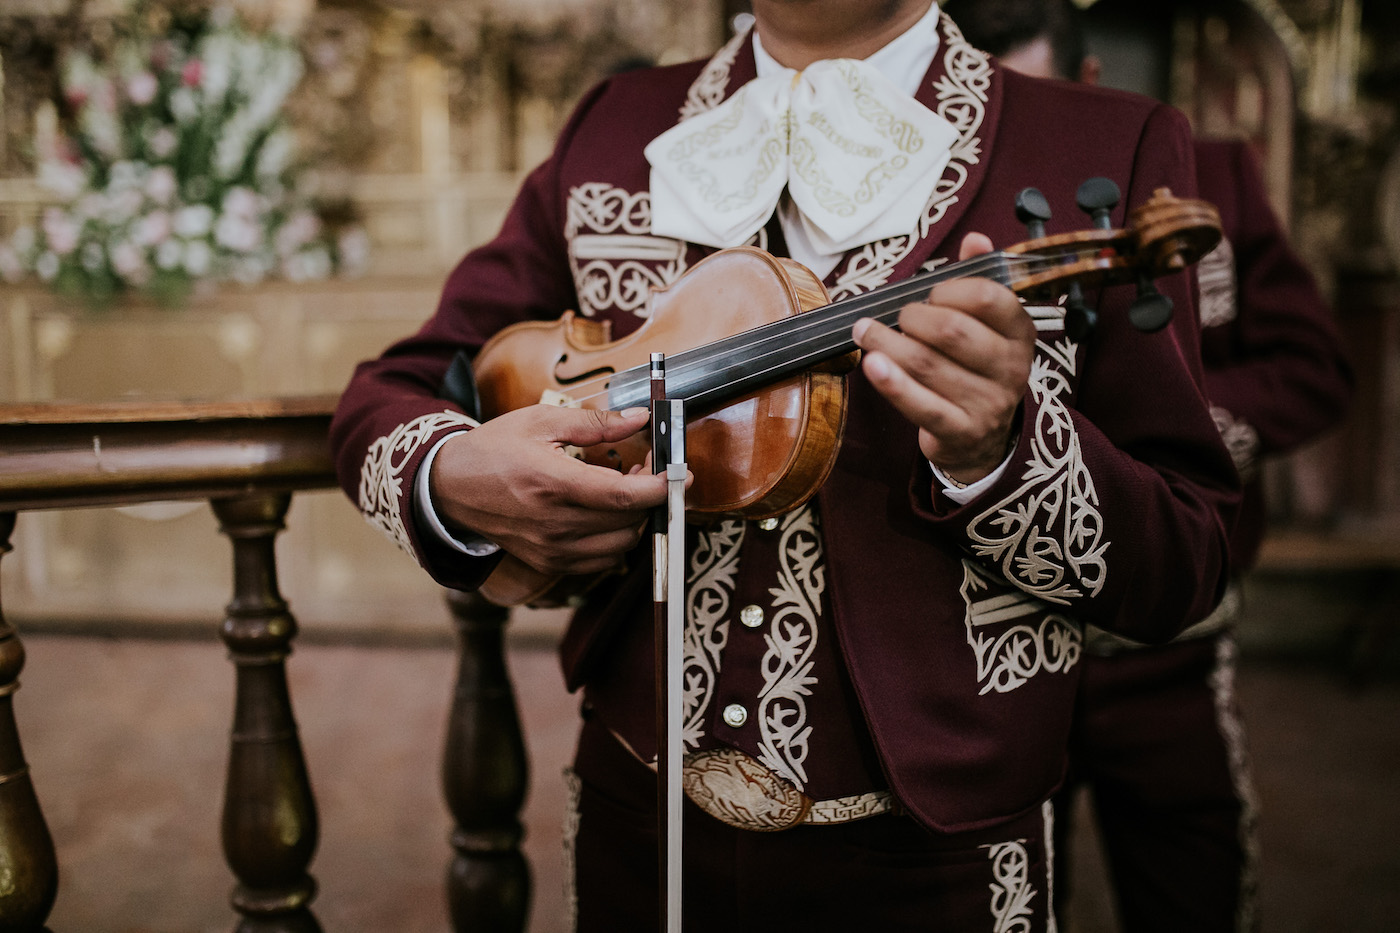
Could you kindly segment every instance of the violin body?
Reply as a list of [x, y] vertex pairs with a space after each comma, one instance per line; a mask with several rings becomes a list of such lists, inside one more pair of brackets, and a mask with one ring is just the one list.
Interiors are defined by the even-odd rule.
[[[827, 304], [826, 288], [806, 267], [753, 248], [737, 247], [707, 256], [668, 288], [652, 293], [646, 322], [629, 336], [611, 341], [609, 325], [568, 313], [554, 322], [523, 322], [503, 329], [482, 347], [473, 364], [483, 416], [488, 418], [537, 403], [609, 409], [608, 375], [649, 364], [651, 353], [689, 350]], [[687, 518], [700, 520], [731, 516], [764, 519], [804, 504], [820, 487], [834, 464], [847, 413], [846, 371], [853, 368], [858, 355], [853, 353], [831, 365], [802, 373], [708, 409], [687, 410], [687, 463], [695, 478], [686, 495]], [[485, 597], [498, 605], [560, 606], [581, 595], [600, 578], [559, 577], [543, 574], [508, 554], [480, 589]], [[625, 471], [644, 462], [651, 448], [646, 431], [621, 442], [576, 450], [586, 462]]]
[[[568, 313], [555, 322], [526, 322], [503, 329], [479, 351], [474, 366], [483, 415], [488, 418], [539, 402], [609, 409], [608, 375], [648, 364], [652, 352], [675, 353], [704, 346], [738, 333], [827, 304], [825, 288], [806, 267], [751, 247], [735, 247], [708, 256], [669, 287], [652, 294], [646, 322], [633, 333], [614, 342], [608, 326]], [[687, 411], [687, 462], [695, 478], [687, 493], [687, 512], [698, 518], [734, 517], [763, 518], [783, 513], [805, 502], [823, 482], [833, 465], [846, 418], [845, 372], [854, 366], [854, 353], [833, 367], [802, 373], [707, 410]], [[645, 431], [623, 442], [582, 449], [578, 454], [587, 462], [624, 471], [643, 463], [651, 447]]]

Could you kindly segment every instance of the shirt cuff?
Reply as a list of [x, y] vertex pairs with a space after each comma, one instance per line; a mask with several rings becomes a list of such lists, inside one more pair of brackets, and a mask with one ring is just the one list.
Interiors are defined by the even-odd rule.
[[413, 495], [413, 505], [421, 527], [427, 528], [441, 543], [461, 553], [474, 557], [488, 557], [498, 552], [501, 547], [474, 533], [463, 540], [453, 536], [446, 528], [437, 514], [432, 504], [429, 485], [430, 470], [436, 455], [444, 443], [452, 437], [465, 432], [457, 431], [449, 434], [438, 440], [423, 459], [415, 477]]
[[970, 484], [962, 484], [951, 478], [940, 468], [929, 461], [934, 476], [941, 486], [946, 497], [959, 505], [968, 503], [993, 485], [1005, 472], [1015, 452], [1015, 445], [1013, 445], [1002, 462], [988, 475]]

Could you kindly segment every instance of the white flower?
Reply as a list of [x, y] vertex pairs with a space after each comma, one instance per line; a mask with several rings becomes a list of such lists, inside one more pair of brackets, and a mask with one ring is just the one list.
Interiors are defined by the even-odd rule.
[[225, 213], [252, 220], [261, 214], [264, 206], [262, 200], [255, 191], [244, 186], [235, 186], [225, 194], [222, 204]]
[[171, 238], [163, 241], [158, 246], [155, 253], [156, 265], [163, 270], [169, 271], [178, 268], [184, 260], [185, 248], [183, 242], [177, 239]]
[[164, 243], [170, 237], [173, 227], [172, 219], [170, 213], [164, 210], [155, 210], [143, 216], [137, 221], [135, 231], [135, 241], [142, 246], [150, 246]]
[[51, 207], [44, 212], [41, 222], [48, 248], [59, 256], [67, 256], [77, 247], [81, 230], [80, 225], [69, 215], [60, 209]]
[[203, 64], [201, 86], [206, 100], [213, 102], [221, 102], [227, 93], [233, 76], [234, 39], [226, 33], [215, 33], [208, 36], [199, 43], [196, 52]]
[[192, 240], [187, 243], [184, 251], [183, 262], [183, 267], [188, 274], [196, 278], [202, 277], [208, 274], [212, 266], [213, 254], [211, 247], [204, 240]]
[[323, 248], [315, 248], [301, 252], [286, 260], [283, 264], [284, 275], [293, 282], [301, 282], [328, 277], [332, 269], [332, 261], [328, 252]]
[[95, 150], [114, 158], [121, 153], [122, 129], [120, 117], [117, 110], [116, 93], [110, 81], [103, 80], [96, 83], [91, 89], [91, 96], [87, 105], [80, 111], [79, 122]]
[[105, 218], [108, 223], [115, 226], [123, 226], [135, 218], [141, 207], [144, 199], [140, 191], [133, 189], [124, 189], [109, 200], [108, 209], [105, 214]]
[[151, 131], [148, 137], [147, 142], [152, 154], [159, 159], [164, 159], [173, 154], [178, 144], [178, 136], [169, 126], [159, 126]]
[[172, 92], [169, 102], [171, 111], [178, 123], [187, 124], [196, 121], [202, 112], [195, 93], [191, 88], [181, 87]]
[[278, 229], [275, 240], [277, 253], [284, 258], [290, 256], [319, 235], [321, 227], [320, 221], [312, 211], [302, 209], [297, 212]]
[[84, 244], [80, 252], [80, 262], [84, 269], [90, 273], [95, 273], [102, 269], [107, 259], [106, 252], [101, 243], [90, 241]]
[[40, 255], [35, 264], [35, 271], [43, 282], [51, 282], [58, 274], [60, 267], [59, 257], [52, 252], [46, 251]]
[[[100, 278], [130, 287], [146, 286], [157, 268], [168, 275], [256, 282], [278, 271], [299, 282], [328, 276], [342, 259], [347, 267], [363, 264], [368, 242], [362, 231], [341, 237], [332, 250], [318, 216], [308, 208], [307, 176], [291, 177], [296, 137], [286, 126], [282, 110], [306, 67], [293, 38], [249, 32], [239, 21], [235, 0], [211, 0], [196, 30], [163, 37], [149, 34], [144, 20], [134, 14], [117, 30], [101, 62], [81, 53], [66, 55], [61, 66], [64, 101], [75, 118], [75, 136], [40, 148], [39, 181], [58, 195], [60, 207], [43, 215], [38, 233], [16, 234], [0, 255], [0, 278], [21, 274], [30, 265], [48, 282], [86, 270]], [[208, 157], [192, 164], [184, 144], [193, 139]]]
[[174, 232], [186, 238], [202, 237], [210, 233], [214, 220], [214, 212], [208, 205], [198, 204], [182, 207], [175, 213], [174, 224]]
[[121, 160], [113, 163], [109, 170], [108, 190], [115, 192], [140, 187], [148, 168], [144, 164], [128, 160]]
[[111, 248], [111, 259], [113, 268], [122, 279], [135, 286], [143, 285], [150, 279], [150, 269], [146, 261], [144, 252], [131, 242], [124, 241]]
[[38, 180], [40, 185], [53, 192], [59, 197], [70, 202], [83, 190], [87, 183], [86, 174], [80, 166], [66, 162], [54, 161], [47, 161], [39, 166]]
[[368, 265], [370, 242], [367, 232], [362, 228], [357, 226], [342, 232], [337, 241], [337, 246], [342, 273], [348, 275], [357, 275], [364, 271]]
[[290, 132], [279, 129], [271, 134], [264, 142], [260, 150], [255, 168], [256, 174], [260, 177], [277, 177], [287, 168], [290, 161], [293, 147], [293, 138]]
[[148, 197], [154, 202], [161, 205], [168, 205], [176, 193], [178, 186], [178, 182], [173, 169], [166, 165], [157, 165], [151, 172], [146, 181], [145, 190]]
[[130, 77], [127, 82], [127, 93], [130, 100], [141, 107], [151, 103], [154, 99], [158, 90], [158, 82], [154, 75], [147, 71], [143, 71]]
[[215, 240], [219, 245], [236, 252], [248, 253], [257, 249], [261, 244], [261, 229], [248, 218], [237, 214], [225, 213], [220, 217], [215, 229]]

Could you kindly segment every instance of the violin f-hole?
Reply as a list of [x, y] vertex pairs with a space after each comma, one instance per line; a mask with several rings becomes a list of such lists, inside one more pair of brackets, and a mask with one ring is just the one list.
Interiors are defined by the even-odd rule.
[[558, 385], [572, 385], [584, 381], [602, 376], [615, 374], [615, 368], [610, 366], [603, 366], [572, 375], [565, 375], [562, 370], [569, 360], [569, 355], [566, 353], [559, 356], [553, 367], [553, 376]]

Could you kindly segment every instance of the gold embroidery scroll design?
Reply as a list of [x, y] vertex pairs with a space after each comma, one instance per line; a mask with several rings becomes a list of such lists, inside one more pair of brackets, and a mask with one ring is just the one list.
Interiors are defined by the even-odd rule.
[[1040, 673], [1062, 673], [1071, 670], [1083, 654], [1083, 635], [1079, 626], [1067, 616], [1051, 611], [1048, 604], [995, 578], [966, 558], [963, 562], [964, 579], [961, 589], [966, 608], [966, 641], [973, 650], [980, 696], [991, 692], [1006, 693], [1018, 688]]
[[569, 259], [581, 315], [592, 317], [609, 308], [644, 316], [652, 291], [671, 285], [687, 269], [683, 245], [671, 239], [650, 236], [650, 200], [647, 192], [632, 193], [603, 182], [592, 182], [571, 188], [567, 204], [565, 235], [569, 243]]
[[992, 874], [990, 910], [992, 915], [994, 933], [1031, 933], [1033, 914], [1031, 904], [1037, 893], [1030, 881], [1030, 858], [1023, 839], [987, 845]]
[[479, 422], [455, 411], [445, 410], [416, 418], [375, 441], [369, 448], [362, 465], [358, 498], [359, 509], [369, 523], [383, 532], [408, 554], [413, 555], [414, 551], [401, 514], [403, 468], [423, 444], [434, 439], [443, 429], [477, 427]]
[[687, 576], [685, 626], [682, 663], [683, 699], [682, 735], [686, 747], [696, 748], [704, 735], [705, 715], [712, 698], [729, 629], [727, 617], [732, 601], [746, 524], [741, 521], [725, 521], [712, 528], [701, 530], [698, 542], [689, 559], [690, 567]]
[[785, 516], [780, 527], [778, 584], [768, 590], [774, 601], [770, 625], [764, 637], [766, 651], [760, 665], [764, 683], [759, 696], [760, 762], [802, 789], [807, 780], [804, 764], [808, 754], [812, 726], [808, 723], [806, 699], [818, 682], [812, 674], [825, 582], [824, 555], [815, 511], [810, 504]]
[[1076, 366], [1076, 345], [1064, 337], [1054, 345], [1039, 339], [1029, 382], [1035, 409], [1027, 466], [1018, 490], [972, 519], [968, 532], [974, 554], [996, 561], [1008, 581], [1043, 600], [1061, 603], [1102, 590], [1106, 574], [1104, 555], [1110, 544], [1103, 536], [1103, 521], [1093, 480], [1083, 460], [1079, 436], [1065, 401]]

